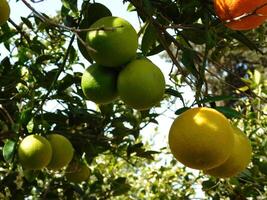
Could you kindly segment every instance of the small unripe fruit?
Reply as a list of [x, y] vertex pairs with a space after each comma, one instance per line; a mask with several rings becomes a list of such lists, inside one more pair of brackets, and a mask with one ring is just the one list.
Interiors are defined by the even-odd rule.
[[67, 166], [72, 159], [74, 151], [71, 143], [67, 138], [62, 135], [56, 134], [52, 134], [47, 136], [49, 142], [50, 142], [52, 149], [52, 158], [50, 162], [47, 167], [50, 169], [57, 170]]

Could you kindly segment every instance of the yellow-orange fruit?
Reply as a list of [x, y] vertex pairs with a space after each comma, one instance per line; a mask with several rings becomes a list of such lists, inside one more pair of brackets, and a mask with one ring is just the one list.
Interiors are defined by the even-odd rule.
[[173, 123], [170, 129], [169, 134], [169, 144], [171, 152], [177, 160], [185, 165], [185, 166], [196, 169], [208, 169], [213, 168], [220, 165], [227, 160], [231, 153], [233, 148], [234, 142], [234, 135], [233, 130], [229, 121], [224, 115], [212, 108], [200, 107], [202, 108], [193, 108], [186, 111], [176, 118]]
[[264, 23], [264, 22], [267, 18], [267, 0], [214, 0], [214, 8], [217, 15], [225, 24], [225, 25], [231, 29], [236, 30], [247, 30], [256, 28], [262, 24]]
[[237, 127], [233, 127], [234, 131], [234, 147], [232, 153], [231, 153], [229, 158], [221, 165], [215, 168], [209, 169], [211, 170], [204, 171], [204, 173], [217, 177], [222, 178], [226, 178], [234, 176], [243, 171], [247, 166], [250, 163], [251, 159], [252, 150], [251, 145], [249, 140], [243, 132], [239, 129]]

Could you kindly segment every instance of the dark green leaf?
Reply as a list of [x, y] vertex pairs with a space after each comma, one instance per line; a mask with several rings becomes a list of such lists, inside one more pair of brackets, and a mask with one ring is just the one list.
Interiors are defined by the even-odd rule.
[[263, 53], [259, 48], [257, 44], [256, 44], [252, 41], [246, 36], [241, 32], [240, 32], [237, 31], [233, 32], [229, 35], [234, 38], [240, 42], [242, 43], [249, 48], [249, 49], [258, 51], [259, 52]]
[[210, 189], [216, 185], [216, 183], [215, 183], [211, 180], [206, 180], [208, 181], [203, 181], [202, 184], [202, 190], [205, 190], [203, 191], [208, 190]]
[[154, 45], [155, 44], [157, 40], [157, 36], [156, 31], [153, 25], [149, 24], [148, 24], [144, 31], [144, 33], [141, 44], [141, 49], [143, 53], [143, 55], [146, 55], [152, 47], [152, 45]]
[[222, 106], [218, 106], [220, 107], [215, 107], [215, 109], [222, 113], [228, 118], [239, 118], [243, 115], [241, 113], [231, 108]]
[[113, 191], [113, 195], [116, 196], [121, 195], [126, 193], [130, 190], [131, 186], [126, 182], [126, 178], [124, 177], [120, 177], [116, 179], [111, 183], [111, 190]]
[[11, 162], [13, 159], [15, 154], [16, 146], [16, 142], [12, 140], [7, 140], [7, 141], [4, 146], [3, 149], [3, 156], [6, 162]]
[[233, 96], [226, 96], [223, 95], [219, 96], [208, 96], [203, 99], [197, 102], [200, 103], [204, 103], [202, 104], [207, 103], [219, 101], [223, 101], [230, 100], [238, 99], [237, 97]]
[[25, 23], [23, 24], [27, 24], [25, 25], [27, 26], [31, 29], [33, 29], [33, 26], [31, 22], [28, 18], [22, 17], [21, 16], [21, 20]]
[[188, 107], [183, 107], [175, 111], [175, 114], [178, 115], [182, 114], [184, 112], [189, 109], [191, 108]]
[[182, 58], [181, 61], [185, 67], [190, 73], [196, 77], [198, 76], [198, 73], [194, 63], [195, 57], [196, 55], [194, 51], [188, 49], [184, 49], [182, 54]]

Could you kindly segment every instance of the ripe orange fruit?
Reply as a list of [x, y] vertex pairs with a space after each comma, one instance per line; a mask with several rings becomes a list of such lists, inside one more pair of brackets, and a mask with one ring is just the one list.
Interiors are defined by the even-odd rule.
[[10, 8], [8, 2], [5, 0], [0, 0], [0, 26], [4, 24], [9, 18], [10, 12]]
[[262, 24], [263, 24], [267, 17], [267, 1], [265, 0], [214, 0], [214, 5], [215, 11], [219, 18], [224, 22], [225, 22], [225, 25], [231, 29], [236, 30], [247, 30], [256, 28]]
[[66, 170], [65, 175], [67, 180], [76, 183], [80, 183], [87, 180], [89, 178], [90, 174], [90, 170], [88, 166], [84, 163], [73, 162], [69, 164]]
[[110, 68], [104, 67], [97, 64], [93, 64], [85, 70], [82, 76], [81, 80], [81, 84], [82, 90], [87, 99], [92, 101], [98, 104], [104, 104], [109, 103], [116, 99], [118, 95], [117, 94], [117, 72], [113, 70]]
[[217, 177], [221, 178], [225, 178], [234, 176], [243, 171], [247, 166], [250, 163], [251, 159], [252, 150], [251, 145], [249, 140], [246, 136], [241, 130], [236, 127], [233, 127], [234, 131], [234, 146], [229, 158], [222, 164], [220, 166], [204, 171], [204, 173]]
[[50, 161], [52, 157], [52, 148], [48, 140], [43, 137], [39, 135], [29, 135], [23, 139], [19, 145], [18, 150], [18, 155], [19, 161], [24, 169], [31, 170], [36, 170], [41, 169], [47, 166]]
[[234, 135], [232, 127], [228, 120], [224, 115], [212, 108], [200, 107], [202, 108], [193, 108], [186, 111], [176, 118], [171, 126], [169, 133], [169, 143], [170, 149], [175, 158], [186, 166], [191, 168], [198, 169], [209, 169], [218, 166], [224, 162], [228, 159], [233, 148], [234, 142]]
[[62, 135], [58, 134], [51, 134], [47, 136], [47, 138], [51, 145], [52, 149], [52, 158], [47, 167], [48, 168], [53, 170], [57, 170], [67, 166], [72, 159], [74, 151], [73, 147], [71, 143], [67, 138]]
[[89, 46], [96, 50], [96, 52], [91, 51], [90, 53], [95, 62], [104, 66], [111, 67], [118, 67], [128, 62], [135, 57], [138, 44], [138, 37], [136, 32], [132, 25], [127, 21], [123, 19], [118, 17], [108, 16], [109, 17], [104, 17], [96, 21], [90, 28], [95, 29], [99, 29], [97, 30], [89, 31], [86, 36], [86, 40]]
[[145, 110], [150, 108], [162, 100], [165, 90], [165, 81], [164, 76], [160, 69], [148, 59], [136, 59], [127, 64], [125, 68], [119, 73], [118, 82], [118, 92], [121, 99], [128, 105], [133, 108], [140, 110]]

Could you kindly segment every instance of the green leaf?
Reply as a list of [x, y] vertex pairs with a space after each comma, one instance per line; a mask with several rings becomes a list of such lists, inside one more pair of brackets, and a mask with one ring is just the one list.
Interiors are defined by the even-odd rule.
[[27, 125], [32, 118], [32, 108], [27, 108], [21, 112], [20, 119], [20, 123], [23, 125], [27, 126]]
[[77, 0], [61, 0], [61, 1], [65, 8], [75, 11], [77, 11], [78, 10], [77, 5]]
[[39, 55], [41, 56], [37, 57], [36, 62], [37, 64], [41, 64], [45, 62], [46, 61], [50, 60], [54, 58], [54, 56], [50, 55]]
[[129, 4], [127, 8], [127, 11], [131, 12], [136, 11], [136, 9], [134, 5], [130, 3]]
[[175, 114], [178, 115], [182, 114], [184, 112], [189, 109], [191, 108], [188, 107], [183, 107], [175, 111]]
[[165, 94], [168, 94], [172, 96], [178, 97], [182, 99], [183, 99], [182, 94], [176, 90], [175, 90], [171, 88], [167, 88], [165, 91]]
[[198, 76], [198, 73], [194, 63], [195, 58], [196, 54], [193, 50], [185, 49], [184, 48], [182, 55], [182, 57], [181, 61], [185, 67], [190, 73], [196, 77]]
[[125, 181], [128, 180], [124, 177], [120, 177], [116, 179], [111, 183], [111, 189], [113, 192], [113, 196], [116, 196], [121, 195], [126, 193], [130, 190], [131, 186]]
[[215, 109], [222, 113], [228, 118], [239, 118], [243, 115], [241, 113], [231, 108], [223, 106], [217, 106], [219, 107], [215, 107]]
[[11, 162], [13, 159], [15, 154], [16, 146], [16, 142], [12, 140], [7, 140], [7, 141], [4, 146], [3, 149], [3, 156], [5, 161], [7, 162]]
[[21, 20], [25, 23], [23, 24], [27, 24], [25, 25], [31, 29], [33, 29], [33, 26], [31, 22], [28, 18], [22, 17], [21, 16]]
[[153, 25], [149, 24], [148, 24], [144, 31], [144, 33], [141, 44], [141, 49], [144, 55], [146, 55], [152, 47], [152, 45], [154, 45], [155, 44], [157, 40], [157, 36], [156, 31]]
[[267, 162], [266, 161], [264, 162], [259, 162], [258, 165], [260, 172], [266, 175], [267, 175]]
[[233, 32], [229, 35], [245, 45], [246, 46], [251, 50], [255, 50], [259, 52], [263, 53], [262, 50], [259, 49], [257, 44], [256, 44], [250, 40], [247, 36], [246, 36], [241, 32], [235, 31]]
[[205, 190], [203, 191], [208, 190], [210, 189], [216, 185], [216, 183], [215, 183], [211, 180], [206, 180], [208, 181], [203, 181], [202, 184], [202, 190]]
[[222, 95], [218, 96], [210, 96], [206, 97], [203, 99], [199, 101], [197, 102], [199, 103], [203, 103], [201, 104], [205, 103], [209, 103], [211, 102], [222, 101], [231, 100], [238, 99], [238, 97], [233, 96], [229, 96]]

